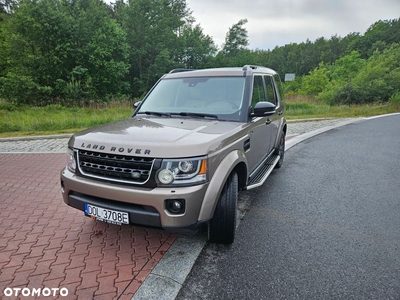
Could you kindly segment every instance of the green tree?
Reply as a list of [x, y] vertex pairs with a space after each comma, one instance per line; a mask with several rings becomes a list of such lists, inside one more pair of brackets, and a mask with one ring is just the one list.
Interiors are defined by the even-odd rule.
[[3, 30], [4, 41], [0, 51], [6, 55], [7, 59], [6, 70], [0, 80], [1, 88], [0, 92], [3, 97], [14, 102], [34, 104], [45, 104], [56, 98], [64, 98], [72, 95], [89, 97], [104, 98], [111, 93], [122, 93], [126, 87], [124, 77], [127, 70], [126, 57], [128, 50], [124, 34], [115, 22], [111, 20], [106, 9], [106, 4], [99, 0], [23, 0], [15, 11], [12, 17], [8, 18]]
[[225, 42], [222, 49], [222, 53], [229, 56], [234, 56], [238, 51], [246, 48], [249, 44], [248, 37], [248, 33], [246, 28], [244, 28], [244, 25], [248, 22], [247, 19], [242, 19], [231, 27], [230, 27], [227, 33], [225, 38]]
[[[69, 71], [66, 82], [70, 84], [72, 80], [72, 75], [76, 79], [77, 75], [86, 97], [105, 99], [110, 95], [124, 94], [129, 92], [129, 84], [126, 78], [129, 68], [128, 56], [130, 50], [127, 42], [125, 33], [115, 20], [111, 18], [106, 4], [100, 0], [74, 0], [68, 5], [69, 13], [74, 22], [70, 23], [71, 33], [69, 41], [74, 51], [70, 54], [71, 58], [66, 61], [70, 64], [65, 68]], [[77, 70], [87, 70], [83, 72]]]
[[193, 68], [193, 69], [206, 67], [210, 65], [211, 58], [216, 54], [217, 48], [214, 42], [210, 36], [204, 34], [202, 29], [199, 25], [193, 26], [190, 24], [186, 24], [183, 28], [179, 37], [179, 41], [182, 48], [182, 52], [179, 61], [183, 64], [185, 68]]
[[[323, 100], [331, 104], [359, 104], [377, 102], [385, 102], [390, 99], [394, 99], [400, 91], [400, 44], [393, 44], [390, 48], [380, 51], [376, 50], [372, 56], [367, 60], [360, 58], [360, 54], [355, 51], [339, 59], [331, 66], [329, 75], [330, 80], [323, 90], [318, 94], [318, 98]], [[307, 75], [302, 81], [310, 80]]]
[[1, 80], [3, 84], [1, 91], [3, 96], [8, 99], [17, 102], [28, 103], [32, 101], [48, 100], [52, 95], [53, 90], [52, 85], [52, 79], [61, 77], [64, 70], [61, 58], [67, 56], [69, 46], [63, 37], [68, 34], [66, 23], [68, 18], [64, 11], [65, 6], [61, 5], [57, 8], [51, 0], [33, 1], [27, 1], [21, 2], [12, 17], [8, 18], [3, 28], [3, 32], [4, 42], [2, 51], [7, 58], [7, 70]]
[[400, 44], [393, 44], [390, 48], [386, 49], [381, 52], [375, 51], [371, 57], [370, 57], [359, 71], [352, 81], [354, 85], [361, 95], [362, 93], [364, 97], [358, 101], [362, 103], [369, 103], [379, 101], [387, 102], [389, 98], [395, 94], [400, 92]]
[[357, 39], [352, 42], [349, 46], [350, 49], [360, 52], [362, 58], [368, 58], [377, 50], [381, 51], [385, 49], [390, 47], [391, 44], [396, 43], [400, 43], [400, 19], [396, 19], [392, 20], [380, 20], [371, 25], [367, 30], [364, 35]]
[[131, 0], [127, 3], [117, 2], [115, 6], [115, 18], [121, 25], [127, 36], [127, 40], [130, 47], [129, 61], [131, 66], [129, 73], [129, 80], [132, 84], [131, 89], [131, 95], [136, 96], [143, 95], [154, 83], [160, 76], [172, 68], [182, 66], [178, 59], [182, 56], [182, 44], [178, 41], [185, 24], [192, 22], [191, 14], [184, 0]]
[[309, 75], [304, 77], [302, 81], [302, 85], [300, 90], [299, 93], [305, 95], [311, 95], [316, 96], [320, 93], [324, 91], [329, 83], [330, 79], [329, 77], [330, 71], [328, 67], [324, 63], [320, 63], [320, 65], [312, 71], [311, 71]]
[[124, 79], [129, 70], [129, 66], [127, 63], [129, 48], [127, 43], [125, 34], [113, 19], [105, 18], [102, 26], [95, 31], [90, 41], [85, 49], [86, 55], [84, 56], [88, 58], [87, 64], [82, 64], [88, 67], [90, 76], [97, 95], [101, 96], [110, 95], [117, 95], [121, 93], [125, 93], [129, 91], [129, 84]]
[[352, 51], [351, 53], [342, 57], [335, 61], [333, 65], [331, 77], [333, 81], [334, 80], [345, 83], [350, 81], [358, 72], [364, 63], [364, 60], [360, 58], [360, 54], [356, 51]]
[[[349, 103], [355, 101], [353, 99], [360, 97], [356, 89], [352, 83], [353, 78], [357, 75], [360, 69], [364, 65], [364, 60], [360, 58], [360, 54], [356, 51], [352, 51], [351, 53], [342, 57], [337, 60], [330, 66], [329, 71], [326, 75], [329, 80], [325, 85], [324, 89], [320, 90], [317, 98], [326, 102], [327, 103], [332, 105], [340, 99], [346, 98], [344, 102]], [[306, 80], [308, 76], [304, 79]]]

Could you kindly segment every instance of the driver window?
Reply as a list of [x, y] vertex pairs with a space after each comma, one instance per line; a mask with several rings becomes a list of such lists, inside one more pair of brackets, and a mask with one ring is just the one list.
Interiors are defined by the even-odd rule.
[[255, 75], [253, 78], [253, 84], [252, 103], [252, 107], [254, 108], [256, 104], [257, 103], [261, 101], [266, 101], [266, 98], [265, 93], [263, 80], [262, 76], [258, 75]]

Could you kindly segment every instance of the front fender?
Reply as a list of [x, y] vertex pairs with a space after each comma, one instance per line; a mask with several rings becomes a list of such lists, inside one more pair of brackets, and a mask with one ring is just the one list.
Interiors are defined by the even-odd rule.
[[217, 168], [210, 182], [207, 190], [204, 197], [198, 220], [201, 221], [206, 221], [212, 218], [217, 202], [219, 199], [225, 183], [232, 171], [238, 164], [243, 162], [247, 165], [247, 161], [243, 151], [236, 150], [229, 153], [221, 162]]

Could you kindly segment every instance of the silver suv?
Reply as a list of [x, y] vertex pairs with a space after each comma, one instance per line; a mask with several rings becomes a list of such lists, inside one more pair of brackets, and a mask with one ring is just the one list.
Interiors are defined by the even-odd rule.
[[274, 168], [280, 168], [283, 161], [287, 126], [284, 114], [284, 106], [281, 83], [278, 73], [268, 68], [247, 65], [243, 67], [194, 70], [174, 70], [162, 77], [139, 104], [131, 118], [89, 129], [76, 134], [70, 140], [68, 146], [69, 152], [67, 165], [61, 172], [62, 195], [65, 203], [82, 211], [91, 218], [115, 224], [133, 224], [179, 232], [197, 230], [201, 224], [208, 224], [208, 237], [210, 242], [229, 244], [233, 242], [235, 235], [238, 192], [262, 185]]

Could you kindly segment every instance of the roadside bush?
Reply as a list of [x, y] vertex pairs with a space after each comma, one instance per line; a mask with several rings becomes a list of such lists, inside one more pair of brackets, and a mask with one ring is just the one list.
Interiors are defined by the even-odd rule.
[[391, 47], [381, 52], [377, 51], [371, 56], [353, 79], [352, 78], [352, 83], [360, 88], [363, 92], [365, 94], [362, 103], [381, 102], [387, 102], [392, 95], [400, 91], [400, 44], [393, 44]]
[[309, 75], [304, 77], [302, 80], [301, 88], [298, 92], [302, 95], [310, 95], [317, 96], [320, 92], [324, 91], [329, 83], [330, 79], [329, 78], [329, 74], [330, 72], [328, 68], [324, 63], [320, 63], [318, 67], [311, 71]]
[[301, 88], [302, 82], [302, 77], [300, 76], [296, 76], [295, 80], [291, 81], [286, 81], [283, 83], [284, 91], [285, 95], [294, 95], [298, 94], [298, 90]]
[[18, 107], [15, 105], [8, 103], [0, 103], [0, 111], [4, 110], [7, 111], [11, 112], [14, 111], [18, 110]]
[[327, 84], [326, 88], [317, 95], [316, 99], [328, 105], [332, 106], [336, 104], [336, 96], [337, 94], [346, 84], [341, 83], [337, 81], [331, 81]]
[[46, 99], [50, 99], [52, 90], [51, 87], [41, 86], [35, 82], [31, 76], [24, 76], [16, 74], [9, 72], [6, 76], [0, 78], [0, 82], [1, 86], [0, 93], [3, 97], [12, 103], [20, 105], [21, 104], [37, 105], [41, 101], [46, 101]]
[[345, 104], [349, 105], [358, 104], [367, 104], [377, 102], [387, 102], [392, 94], [393, 90], [383, 79], [377, 79], [358, 85], [355, 83], [349, 83], [342, 87], [338, 88], [334, 96], [334, 104], [336, 105]]
[[365, 94], [361, 91], [359, 87], [355, 86], [351, 83], [348, 83], [342, 87], [338, 88], [336, 92], [333, 97], [333, 104], [340, 105], [350, 105], [363, 103], [365, 98]]
[[393, 94], [389, 99], [389, 103], [395, 106], [396, 106], [400, 107], [400, 92]]

